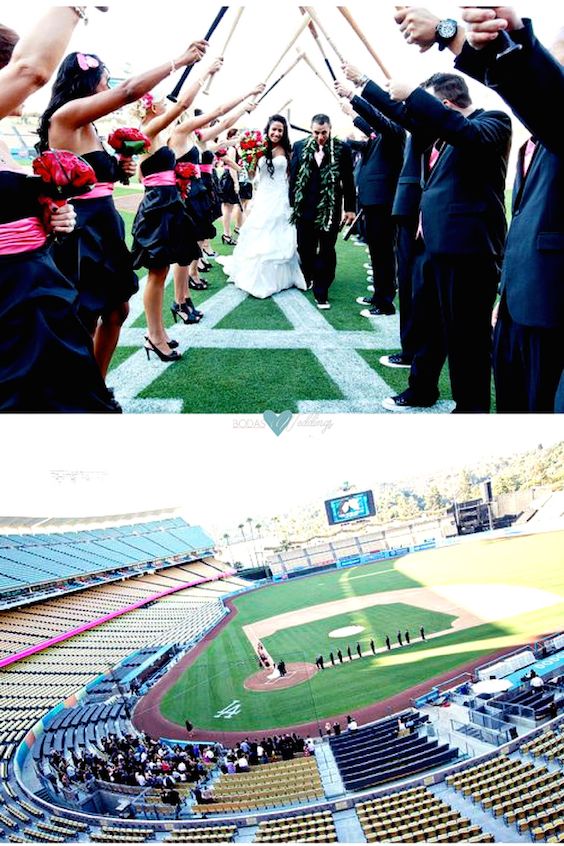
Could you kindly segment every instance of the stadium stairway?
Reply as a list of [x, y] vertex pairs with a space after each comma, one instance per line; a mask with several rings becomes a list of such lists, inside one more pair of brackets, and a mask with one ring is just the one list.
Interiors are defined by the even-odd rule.
[[429, 786], [428, 790], [455, 810], [460, 812], [462, 816], [468, 818], [472, 823], [480, 826], [483, 831], [491, 833], [494, 837], [496, 843], [531, 843], [530, 836], [519, 834], [514, 826], [509, 826], [504, 823], [503, 817], [496, 817], [482, 809], [480, 805], [466, 798], [459, 792], [445, 785], [445, 781], [440, 784]]
[[345, 794], [345, 789], [336, 761], [329, 743], [324, 741], [315, 745], [315, 757], [325, 795], [328, 799], [331, 799]]
[[333, 813], [333, 819], [339, 842], [344, 843], [365, 843], [366, 839], [357, 814], [355, 809], [352, 808], [347, 810]]
[[254, 842], [256, 834], [258, 831], [259, 826], [246, 826], [238, 829], [237, 833], [234, 838], [234, 842], [240, 843], [247, 842]]

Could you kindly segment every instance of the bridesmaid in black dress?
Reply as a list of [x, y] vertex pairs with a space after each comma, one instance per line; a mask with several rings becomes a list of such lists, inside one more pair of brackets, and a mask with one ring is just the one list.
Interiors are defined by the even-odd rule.
[[[133, 255], [135, 268], [143, 266], [149, 269], [144, 295], [144, 303], [148, 332], [146, 340], [147, 357], [151, 349], [163, 361], [176, 361], [181, 357], [176, 348], [178, 343], [168, 338], [163, 319], [163, 297], [165, 281], [171, 264], [176, 263], [185, 267], [202, 255], [197, 243], [198, 231], [182, 200], [175, 176], [176, 157], [166, 143], [165, 131], [190, 105], [210, 74], [217, 71], [221, 65], [219, 59], [202, 78], [192, 83], [176, 104], [165, 108], [163, 102], [155, 101], [151, 95], [145, 95], [137, 104], [137, 113], [141, 120], [141, 131], [151, 140], [151, 147], [140, 163], [141, 180], [146, 188], [133, 225]], [[172, 309], [175, 323], [179, 316], [184, 323], [198, 322], [202, 315], [194, 307], [190, 298], [179, 305], [175, 303]]]
[[[195, 164], [200, 164], [200, 150], [204, 150], [207, 144], [232, 125], [246, 112], [256, 107], [248, 101], [240, 109], [236, 109], [247, 97], [258, 95], [264, 90], [265, 86], [260, 84], [247, 93], [203, 115], [200, 110], [192, 117], [187, 116], [176, 124], [171, 134], [169, 145], [174, 151], [178, 162], [189, 161]], [[187, 201], [189, 211], [194, 215], [201, 236], [198, 240], [200, 248], [204, 247], [206, 241], [215, 235], [212, 217], [212, 209], [209, 201], [205, 182], [196, 180]], [[205, 289], [209, 286], [200, 276], [199, 261], [194, 261], [187, 270], [176, 264], [174, 269], [175, 291], [176, 302], [184, 302], [189, 288], [200, 290]], [[221, 123], [215, 123], [218, 117], [230, 114]]]
[[149, 70], [111, 89], [108, 85], [109, 72], [97, 56], [72, 53], [63, 60], [54, 83], [51, 100], [40, 121], [39, 132], [41, 147], [69, 150], [84, 157], [94, 167], [99, 183], [88, 197], [73, 200], [78, 218], [77, 235], [63, 243], [57, 253], [57, 261], [71, 276], [79, 291], [81, 316], [94, 338], [94, 352], [104, 379], [129, 309], [128, 300], [137, 289], [137, 280], [133, 270], [132, 259], [124, 241], [124, 225], [114, 206], [112, 195], [113, 183], [122, 176], [134, 174], [133, 162], [127, 159], [120, 164], [104, 148], [92, 122], [138, 99], [179, 67], [189, 65], [201, 59], [207, 47], [207, 42], [199, 41], [192, 44], [178, 59]]
[[[77, 296], [75, 288], [60, 272], [54, 263], [38, 197], [42, 193], [43, 183], [39, 178], [27, 176], [11, 158], [5, 144], [0, 143], [0, 412], [113, 412], [117, 410], [104, 384], [93, 356], [90, 337], [77, 317]], [[50, 10], [20, 44], [10, 61], [18, 37], [13, 31], [0, 27], [0, 117], [21, 114], [21, 102], [39, 87], [42, 77], [48, 78], [53, 71], [80, 17], [75, 7], [59, 7]], [[49, 229], [56, 233], [68, 233], [74, 228], [75, 214], [71, 206], [66, 205], [50, 214]], [[32, 58], [36, 73], [31, 76], [25, 72]]]

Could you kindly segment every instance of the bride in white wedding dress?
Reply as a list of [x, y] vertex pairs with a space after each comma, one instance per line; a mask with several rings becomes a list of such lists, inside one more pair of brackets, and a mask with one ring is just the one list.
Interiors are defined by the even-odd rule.
[[279, 114], [269, 118], [266, 130], [269, 153], [259, 160], [252, 208], [241, 230], [233, 255], [216, 259], [235, 286], [257, 298], [263, 299], [294, 286], [304, 291], [308, 288], [301, 270], [297, 249], [297, 236], [295, 226], [289, 223], [291, 211], [288, 193], [288, 165], [291, 148], [286, 120]]

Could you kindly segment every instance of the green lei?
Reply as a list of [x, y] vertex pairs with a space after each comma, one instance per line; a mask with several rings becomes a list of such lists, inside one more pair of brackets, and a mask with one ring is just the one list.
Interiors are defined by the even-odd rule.
[[[335, 205], [335, 191], [339, 174], [340, 159], [343, 145], [341, 141], [331, 137], [326, 146], [329, 156], [329, 163], [322, 166], [320, 170], [321, 186], [315, 221], [315, 226], [323, 231], [329, 231], [333, 225], [336, 210]], [[318, 145], [314, 138], [310, 137], [305, 144], [303, 149], [296, 180], [293, 211], [291, 217], [291, 223], [295, 224], [302, 216], [305, 199], [305, 190], [312, 173], [314, 164], [314, 154]]]

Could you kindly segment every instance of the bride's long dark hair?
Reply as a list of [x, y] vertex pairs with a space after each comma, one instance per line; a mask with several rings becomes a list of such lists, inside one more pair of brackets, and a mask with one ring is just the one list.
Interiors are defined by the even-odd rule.
[[269, 117], [265, 131], [264, 129], [267, 145], [267, 149], [265, 157], [267, 169], [271, 177], [274, 178], [274, 167], [272, 154], [273, 152], [273, 145], [268, 134], [273, 123], [277, 122], [282, 124], [283, 128], [283, 133], [277, 146], [281, 146], [284, 150], [288, 166], [289, 167], [292, 146], [289, 138], [287, 121], [283, 116], [276, 114]]

